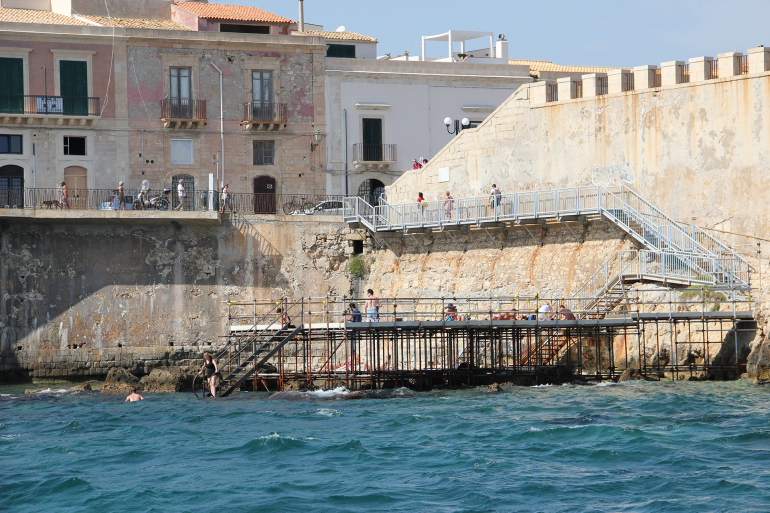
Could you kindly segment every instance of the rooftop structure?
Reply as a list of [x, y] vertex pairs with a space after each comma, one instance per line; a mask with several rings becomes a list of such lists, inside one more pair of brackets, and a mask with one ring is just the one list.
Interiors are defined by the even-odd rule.
[[[498, 43], [493, 43], [494, 33], [489, 32], [448, 30], [448, 32], [431, 36], [422, 36], [422, 56], [421, 60], [437, 62], [481, 62], [505, 64], [508, 59], [508, 45], [503, 34], [499, 35]], [[448, 57], [428, 58], [426, 42], [448, 42]], [[474, 51], [466, 48], [466, 42], [478, 39], [488, 39], [488, 45]], [[460, 43], [460, 52], [455, 51], [455, 43]]]

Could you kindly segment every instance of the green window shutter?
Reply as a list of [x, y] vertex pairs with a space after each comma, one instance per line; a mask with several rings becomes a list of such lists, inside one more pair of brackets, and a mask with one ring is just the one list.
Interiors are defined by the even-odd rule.
[[23, 76], [23, 59], [9, 58], [0, 58], [0, 112], [9, 113], [23, 113], [23, 108], [24, 81]]
[[62, 60], [60, 63], [60, 93], [63, 98], [63, 106], [64, 114], [71, 115], [88, 115], [87, 63], [82, 61], [68, 61]]

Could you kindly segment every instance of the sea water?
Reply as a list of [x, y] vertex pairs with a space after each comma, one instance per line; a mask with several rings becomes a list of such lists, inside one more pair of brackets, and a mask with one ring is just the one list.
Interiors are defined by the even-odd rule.
[[123, 403], [124, 397], [52, 391], [24, 396], [19, 387], [0, 387], [0, 510], [17, 512], [354, 511], [542, 511], [546, 512], [705, 511], [770, 512], [770, 390], [743, 382], [713, 383], [661, 383], [633, 382], [615, 385], [516, 387], [495, 395], [476, 389], [416, 393], [403, 389], [359, 395], [342, 389], [327, 392], [267, 394], [244, 393], [227, 399], [203, 400], [189, 394], [147, 395], [142, 403]]

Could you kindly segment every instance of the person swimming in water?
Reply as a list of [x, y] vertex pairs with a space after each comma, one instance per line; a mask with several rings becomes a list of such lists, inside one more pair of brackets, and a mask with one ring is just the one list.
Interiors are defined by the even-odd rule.
[[218, 367], [216, 361], [212, 357], [210, 353], [206, 352], [204, 355], [204, 363], [201, 368], [198, 374], [199, 376], [205, 368], [206, 372], [206, 377], [211, 393], [211, 397], [216, 398], [216, 381], [218, 372]]
[[126, 402], [142, 401], [145, 398], [138, 393], [137, 388], [132, 388], [130, 393], [127, 397], [125, 401]]

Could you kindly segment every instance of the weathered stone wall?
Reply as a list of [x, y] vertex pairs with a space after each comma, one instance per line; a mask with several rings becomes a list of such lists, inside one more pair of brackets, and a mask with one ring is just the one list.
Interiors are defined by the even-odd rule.
[[369, 255], [370, 271], [362, 291], [371, 286], [380, 297], [420, 297], [447, 298], [504, 295], [533, 295], [537, 292], [541, 297], [556, 298], [568, 297], [583, 285], [609, 257], [619, 250], [636, 248], [634, 243], [621, 236], [605, 222], [593, 222], [585, 225], [572, 223], [572, 229], [586, 241], [581, 244], [570, 231], [560, 225], [549, 225], [545, 230], [538, 226], [529, 228], [541, 246], [521, 227], [504, 230], [491, 230], [489, 235], [482, 230], [464, 234], [453, 233], [454, 241], [447, 234], [417, 235], [419, 243], [431, 252], [427, 255], [411, 237], [403, 240], [388, 240], [388, 244], [399, 254], [400, 258], [386, 247]]
[[203, 347], [217, 345], [220, 336], [226, 333], [226, 301], [345, 294], [351, 289], [345, 260], [352, 251], [347, 228], [336, 218], [327, 219], [274, 216], [248, 216], [222, 222], [145, 224], [91, 223], [71, 217], [68, 221], [5, 220], [0, 228], [0, 372], [34, 371], [35, 376], [105, 374], [112, 362], [137, 370], [186, 360], [193, 347], [199, 354]]

